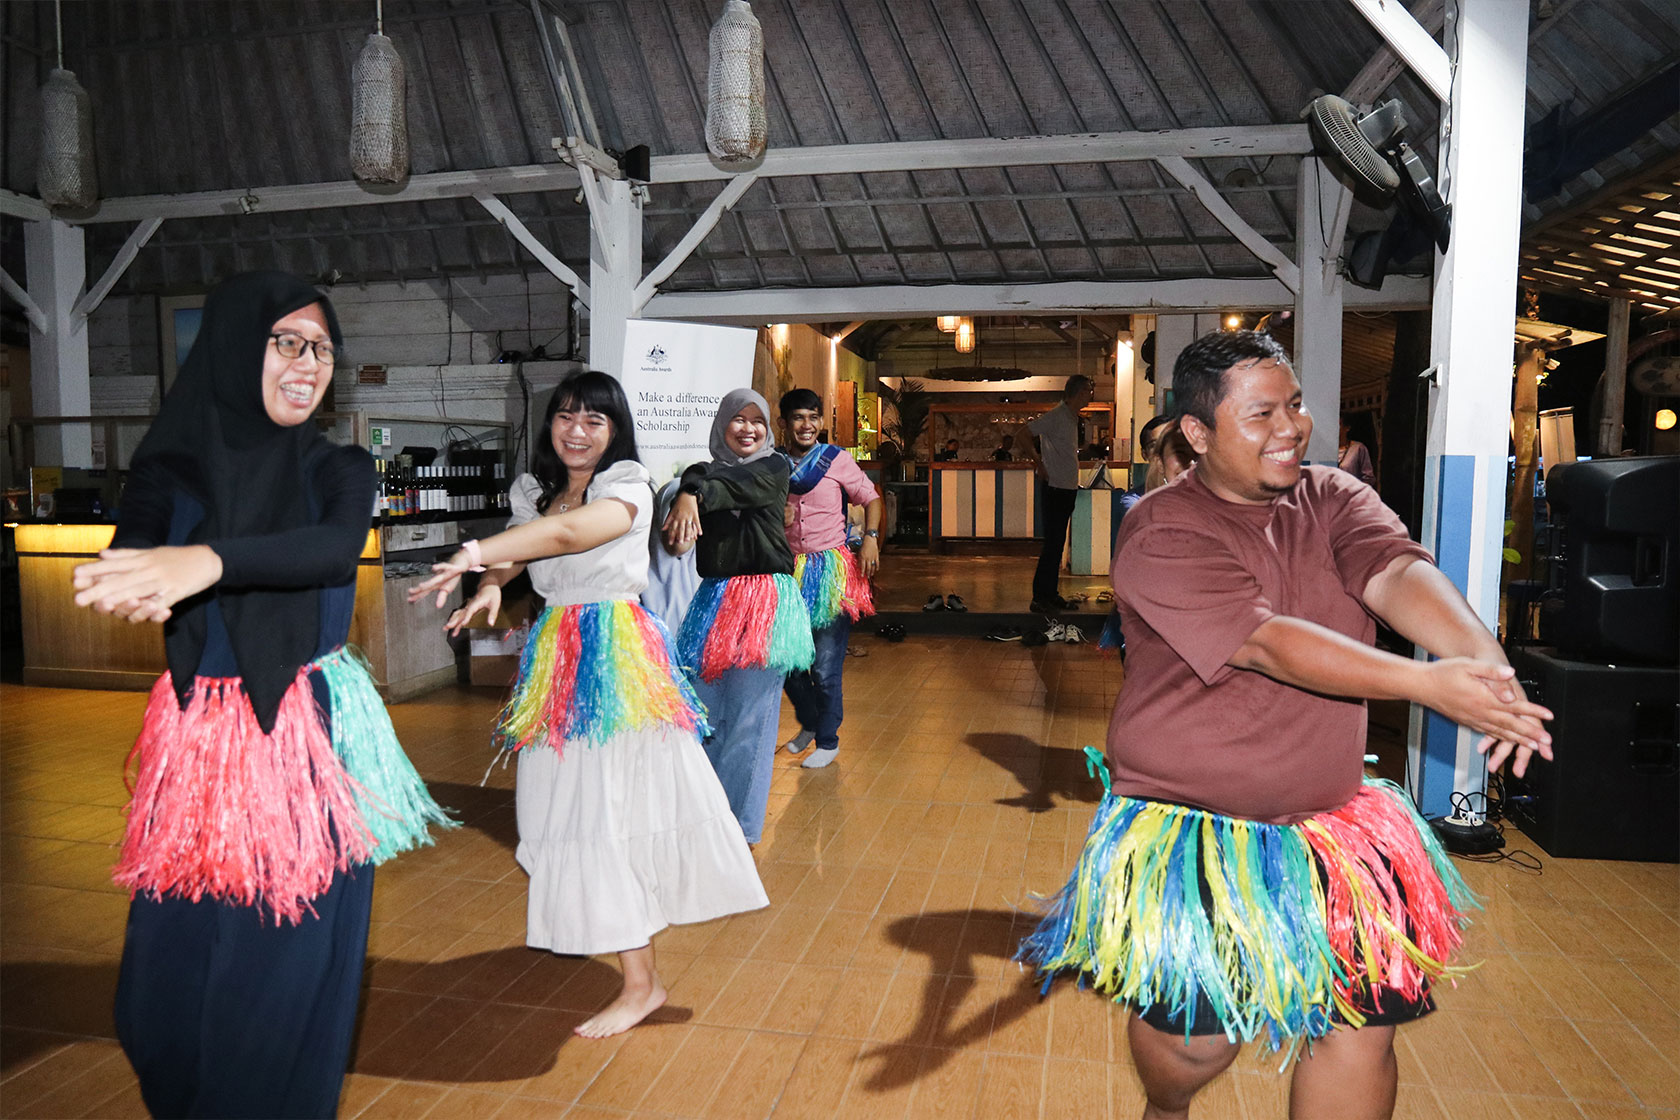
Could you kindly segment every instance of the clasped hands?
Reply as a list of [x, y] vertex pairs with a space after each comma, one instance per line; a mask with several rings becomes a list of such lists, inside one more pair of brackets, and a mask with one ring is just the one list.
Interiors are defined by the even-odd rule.
[[1488, 771], [1496, 771], [1508, 758], [1512, 758], [1512, 772], [1519, 777], [1525, 773], [1530, 757], [1537, 753], [1549, 761], [1552, 757], [1552, 738], [1543, 725], [1554, 717], [1550, 710], [1528, 700], [1511, 666], [1467, 657], [1452, 657], [1430, 663], [1428, 670], [1432, 684], [1429, 707], [1460, 724], [1483, 734], [1475, 749], [1486, 756]]
[[213, 586], [222, 576], [222, 558], [207, 544], [145, 548], [109, 548], [101, 551], [99, 559], [73, 569], [74, 604], [134, 622], [164, 622], [172, 616], [172, 606]]

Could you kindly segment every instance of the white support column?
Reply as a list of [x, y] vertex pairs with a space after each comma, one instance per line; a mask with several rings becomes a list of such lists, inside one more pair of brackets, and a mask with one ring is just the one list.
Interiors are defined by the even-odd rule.
[[1197, 316], [1192, 313], [1159, 313], [1155, 318], [1154, 370], [1156, 391], [1155, 410], [1158, 415], [1167, 412], [1165, 391], [1171, 389], [1173, 368], [1179, 355], [1197, 336]]
[[[1134, 336], [1131, 331], [1121, 331], [1115, 335], [1115, 384], [1111, 458], [1131, 463], [1138, 424], [1134, 421], [1136, 386], [1136, 358]], [[1115, 486], [1122, 489], [1129, 485], [1129, 472], [1127, 477], [1114, 479]], [[1124, 450], [1121, 445], [1122, 440], [1126, 440]]]
[[[85, 284], [86, 264], [83, 230], [55, 220], [27, 223], [24, 229], [28, 292], [47, 320], [43, 331], [32, 324], [30, 333], [31, 367], [30, 383], [33, 412], [40, 416], [84, 416], [91, 413], [89, 350], [85, 319], [78, 320], [72, 312]], [[38, 427], [36, 437], [36, 464], [88, 468], [93, 466], [91, 429], [86, 425]]]
[[1339, 272], [1339, 257], [1352, 194], [1333, 176], [1318, 157], [1302, 159], [1298, 181], [1297, 256], [1300, 266], [1300, 282], [1294, 306], [1294, 368], [1303, 388], [1303, 401], [1316, 423], [1306, 454], [1308, 462], [1327, 464], [1336, 463], [1342, 373], [1343, 303], [1344, 282]]
[[[1443, 184], [1453, 213], [1450, 249], [1437, 259], [1431, 357], [1439, 379], [1430, 399], [1422, 539], [1489, 628], [1496, 626], [1512, 391], [1513, 341], [1520, 218], [1528, 5], [1504, 0], [1458, 0], [1449, 10], [1444, 39], [1456, 45], [1450, 103], [1442, 118]], [[1412, 791], [1426, 818], [1452, 814], [1454, 793], [1476, 795], [1485, 791], [1486, 772], [1473, 746], [1477, 736], [1437, 714], [1414, 707], [1409, 757]]]
[[642, 193], [626, 181], [595, 175], [591, 167], [578, 166], [591, 202], [591, 231], [589, 333], [589, 360], [591, 367], [618, 377], [623, 371], [626, 323], [635, 316], [635, 290], [641, 276], [642, 244]]

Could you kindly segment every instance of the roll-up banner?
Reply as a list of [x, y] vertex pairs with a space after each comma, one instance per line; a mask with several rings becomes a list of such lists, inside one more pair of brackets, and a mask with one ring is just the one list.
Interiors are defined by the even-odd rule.
[[635, 421], [640, 457], [660, 485], [690, 463], [710, 459], [708, 444], [711, 425], [721, 398], [731, 389], [751, 386], [757, 332], [752, 329], [666, 321], [633, 319], [628, 322], [622, 383]]

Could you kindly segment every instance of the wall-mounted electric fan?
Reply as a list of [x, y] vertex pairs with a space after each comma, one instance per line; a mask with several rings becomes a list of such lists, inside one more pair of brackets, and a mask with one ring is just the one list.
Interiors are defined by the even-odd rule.
[[1401, 210], [1387, 231], [1366, 233], [1357, 238], [1349, 261], [1350, 275], [1357, 283], [1379, 287], [1390, 260], [1405, 259], [1423, 249], [1425, 237], [1444, 252], [1450, 237], [1450, 209], [1437, 191], [1431, 167], [1406, 141], [1406, 117], [1401, 103], [1394, 99], [1362, 115], [1346, 99], [1325, 94], [1311, 101], [1304, 111], [1317, 151], [1349, 182], [1358, 197], [1374, 206], [1385, 207], [1398, 200]]

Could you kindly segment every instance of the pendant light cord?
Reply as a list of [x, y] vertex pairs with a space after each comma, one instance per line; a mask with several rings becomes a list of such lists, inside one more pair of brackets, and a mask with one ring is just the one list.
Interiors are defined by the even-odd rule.
[[382, 8], [382, 0], [376, 0], [376, 33], [383, 36]]
[[57, 63], [58, 69], [64, 69], [61, 0], [55, 0], [55, 17], [56, 31]]

